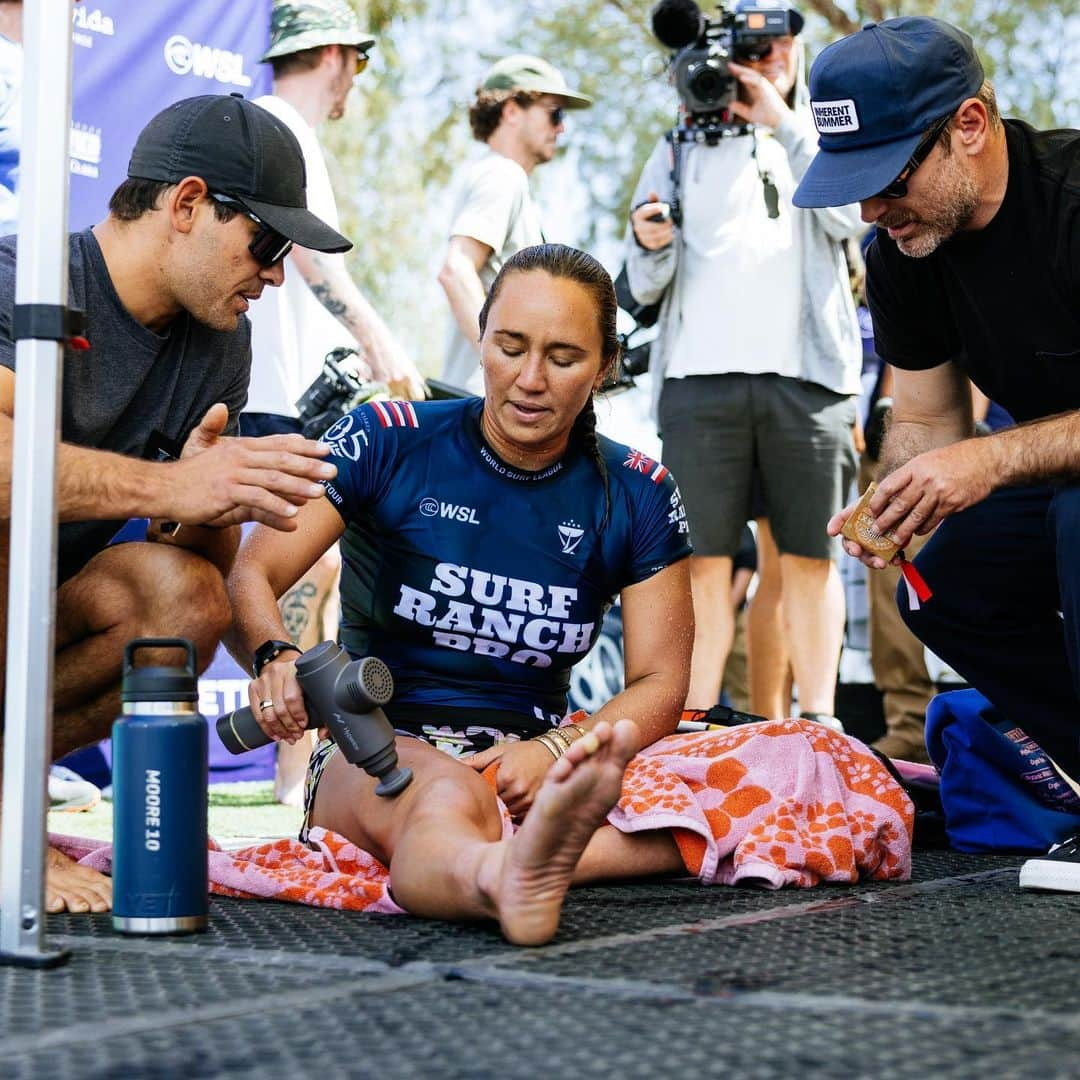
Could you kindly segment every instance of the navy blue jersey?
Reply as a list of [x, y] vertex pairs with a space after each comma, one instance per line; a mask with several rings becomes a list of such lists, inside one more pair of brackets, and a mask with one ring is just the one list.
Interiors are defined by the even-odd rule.
[[342, 540], [341, 639], [352, 655], [376, 655], [390, 665], [396, 684], [395, 704], [505, 710], [535, 718], [540, 728], [565, 711], [570, 670], [592, 647], [604, 615], [622, 588], [647, 578], [691, 553], [685, 512], [673, 478], [660, 463], [601, 436], [599, 442], [609, 475], [611, 514], [601, 533], [605, 489], [595, 463], [576, 448], [540, 473], [519, 472], [500, 460], [485, 442], [480, 430], [480, 398], [423, 403], [373, 402], [355, 409], [325, 433], [338, 473], [326, 492], [348, 526]]

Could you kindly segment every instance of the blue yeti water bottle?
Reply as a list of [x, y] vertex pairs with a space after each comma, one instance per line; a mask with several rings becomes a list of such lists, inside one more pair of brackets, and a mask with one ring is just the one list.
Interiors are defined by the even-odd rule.
[[[186, 639], [145, 639], [134, 640], [125, 647], [121, 697], [123, 714], [114, 723], [112, 737], [114, 809], [113, 896], [113, 929], [128, 934], [180, 934], [206, 929], [208, 917], [207, 802], [208, 763], [207, 724], [197, 711], [196, 650]], [[133, 666], [137, 650], [164, 647], [185, 648], [188, 662], [182, 667]]]

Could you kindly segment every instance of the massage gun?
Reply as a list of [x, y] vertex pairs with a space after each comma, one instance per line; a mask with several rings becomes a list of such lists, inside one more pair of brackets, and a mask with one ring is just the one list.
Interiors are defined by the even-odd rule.
[[[309, 728], [326, 727], [348, 761], [381, 781], [376, 788], [377, 795], [392, 796], [404, 790], [412, 780], [412, 770], [398, 766], [394, 732], [381, 707], [392, 699], [394, 688], [392, 675], [385, 663], [373, 656], [350, 662], [346, 651], [337, 643], [326, 641], [303, 653], [295, 662], [298, 682], [303, 693]], [[268, 744], [271, 740], [258, 724], [250, 707], [243, 707], [220, 717], [216, 723], [218, 735], [230, 753], [237, 754]]]

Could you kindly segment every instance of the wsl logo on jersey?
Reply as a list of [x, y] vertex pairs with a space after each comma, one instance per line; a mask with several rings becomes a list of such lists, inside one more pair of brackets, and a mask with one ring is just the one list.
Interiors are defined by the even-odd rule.
[[571, 606], [579, 595], [576, 588], [542, 584], [450, 563], [438, 563], [426, 592], [402, 583], [393, 614], [416, 625], [432, 628], [432, 641], [437, 646], [536, 667], [551, 667], [554, 654], [584, 655], [590, 647], [597, 624], [570, 622]]
[[419, 510], [422, 515], [429, 518], [439, 517], [467, 524], [480, 525], [475, 508], [459, 504], [439, 501], [429, 496], [422, 499], [419, 504]]

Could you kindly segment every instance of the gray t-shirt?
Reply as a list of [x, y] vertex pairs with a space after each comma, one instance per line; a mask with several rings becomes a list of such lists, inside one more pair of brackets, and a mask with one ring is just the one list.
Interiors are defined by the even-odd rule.
[[[503, 155], [491, 151], [466, 169], [455, 203], [449, 235], [470, 237], [492, 248], [492, 254], [478, 273], [486, 294], [504, 262], [517, 251], [544, 242], [539, 216], [530, 194], [528, 176], [519, 164]], [[463, 388], [479, 366], [478, 344], [465, 339], [451, 314], [442, 380]]]
[[[150, 444], [155, 431], [178, 450], [210, 406], [223, 401], [229, 410], [228, 434], [236, 434], [236, 419], [245, 402], [251, 362], [250, 325], [244, 316], [234, 332], [214, 331], [183, 311], [162, 335], [138, 323], [124, 307], [112, 283], [100, 247], [90, 229], [69, 235], [69, 304], [86, 312], [86, 335], [92, 347], [84, 352], [64, 350], [61, 439], [65, 442], [135, 457], [154, 457]], [[97, 521], [62, 524], [59, 533], [58, 582], [73, 576], [116, 532], [122, 521]], [[0, 238], [0, 364], [15, 369], [15, 353], [11, 322], [15, 291], [16, 237]]]

